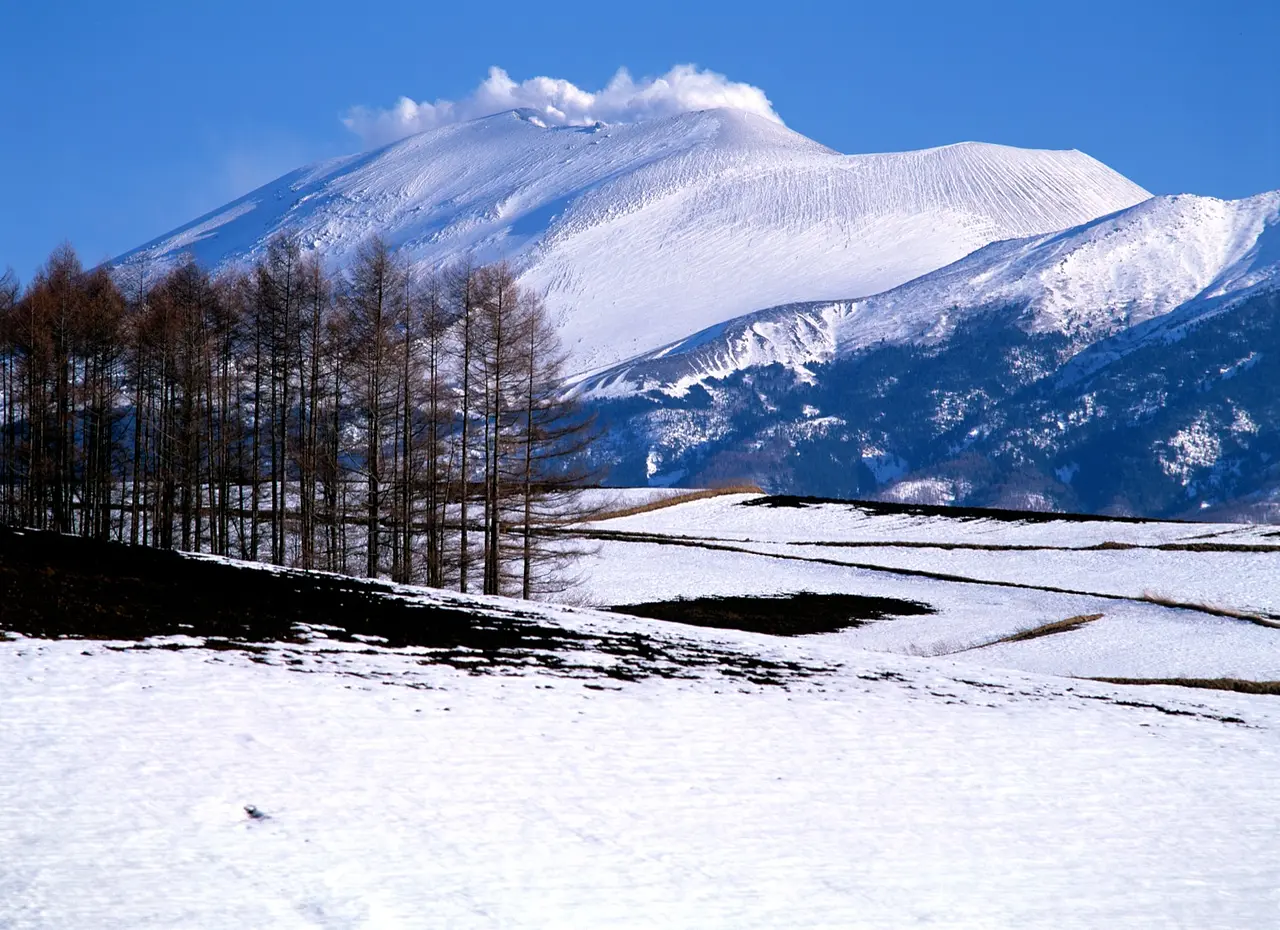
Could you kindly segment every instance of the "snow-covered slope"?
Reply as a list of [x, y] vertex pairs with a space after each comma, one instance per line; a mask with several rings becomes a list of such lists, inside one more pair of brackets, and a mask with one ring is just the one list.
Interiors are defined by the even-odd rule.
[[354, 654], [347, 675], [282, 650], [256, 656], [202, 649], [121, 651], [81, 641], [0, 643], [0, 783], [12, 787], [0, 811], [0, 925], [17, 930], [59, 928], [396, 927], [869, 928], [921, 925], [950, 928], [1267, 927], [1280, 905], [1280, 847], [1273, 841], [1280, 810], [1273, 787], [1280, 729], [1273, 697], [1112, 686], [901, 657], [853, 654], [836, 675], [785, 689], [699, 681], [572, 681], [536, 670], [497, 677], [420, 664], [412, 653]]
[[808, 303], [771, 308], [731, 320], [627, 362], [587, 381], [586, 389], [611, 397], [648, 389], [682, 394], [692, 384], [777, 362], [805, 375], [808, 365], [884, 344], [928, 344], [946, 341], [960, 324], [994, 307], [1017, 309], [1021, 326], [1030, 333], [1060, 332], [1081, 347], [1195, 302], [1196, 307], [1280, 283], [1280, 190], [1236, 201], [1186, 195], [1155, 197], [1125, 210], [1058, 233], [993, 243], [953, 264], [887, 292], [864, 299]]
[[[1269, 527], [1240, 524], [1137, 522], [973, 512], [957, 515], [866, 504], [809, 501], [735, 493], [601, 521], [586, 530], [598, 537], [599, 548], [585, 561], [584, 593], [599, 604], [620, 605], [703, 597], [773, 597], [798, 591], [898, 598], [930, 605], [933, 613], [878, 619], [815, 639], [859, 648], [949, 657], [962, 662], [1073, 676], [1280, 680], [1280, 542]], [[1097, 617], [1078, 629], [1009, 642], [1015, 634], [1070, 617]]]
[[839, 351], [853, 351], [876, 343], [944, 338], [970, 312], [993, 306], [1020, 305], [1026, 309], [1025, 327], [1032, 332], [1059, 332], [1089, 342], [1165, 314], [1194, 299], [1222, 298], [1280, 278], [1280, 190], [1236, 201], [1186, 195], [1154, 198], [1127, 210], [1057, 234], [1013, 242], [996, 243], [939, 272], [866, 303], [858, 304], [836, 330]]
[[618, 483], [690, 484], [754, 482], [770, 490], [833, 496], [1176, 516], [1207, 508], [1258, 503], [1260, 515], [1280, 493], [1280, 407], [1274, 387], [1280, 360], [1280, 190], [1236, 201], [1189, 196], [1160, 197], [1060, 233], [994, 243], [945, 268], [871, 298], [786, 305], [739, 317], [582, 379], [578, 385], [610, 428], [602, 460]]
[[[887, 514], [845, 504], [770, 506], [737, 494], [596, 523], [615, 534], [584, 567], [589, 592], [602, 602], [806, 591], [893, 593], [929, 602], [936, 614], [881, 618], [840, 632], [791, 638], [689, 626], [590, 610], [402, 587], [386, 594], [404, 604], [470, 610], [477, 630], [507, 614], [535, 631], [521, 648], [427, 648], [326, 627], [294, 626], [283, 640], [218, 636], [167, 616], [184, 633], [127, 641], [0, 635], [0, 925], [8, 930], [78, 927], [841, 928], [920, 926], [967, 928], [1273, 927], [1280, 902], [1280, 801], [1273, 785], [1280, 756], [1280, 706], [1275, 695], [1081, 680], [1059, 675], [1277, 675], [1276, 628], [1114, 596], [1104, 572], [1085, 579], [1090, 557], [1137, 558], [1149, 584], [1187, 598], [1216, 585], [1275, 608], [1280, 549], [1223, 553], [1155, 549], [1179, 541], [1275, 542], [1265, 528]], [[1034, 638], [991, 643], [1015, 631], [1082, 614], [1102, 616]], [[958, 578], [942, 579], [893, 567], [910, 552]], [[978, 564], [983, 546], [1024, 546], [998, 566]], [[1079, 549], [1116, 539], [1139, 549]], [[1253, 584], [1230, 577], [1253, 562]]]
[[530, 112], [514, 111], [433, 130], [380, 149], [298, 170], [117, 260], [165, 265], [186, 251], [212, 267], [253, 258], [273, 234], [286, 229], [340, 268], [367, 237], [378, 232], [426, 267], [473, 256], [478, 262], [504, 257], [519, 265], [526, 284], [545, 291], [552, 310], [563, 316], [563, 336], [579, 370], [605, 366], [747, 312], [788, 301], [875, 294], [937, 269], [993, 241], [1053, 232], [1147, 200], [1147, 192], [1080, 151], [1033, 151], [970, 142], [917, 152], [850, 156], [836, 153], [771, 121], [734, 110], [709, 110], [627, 125], [550, 128]]

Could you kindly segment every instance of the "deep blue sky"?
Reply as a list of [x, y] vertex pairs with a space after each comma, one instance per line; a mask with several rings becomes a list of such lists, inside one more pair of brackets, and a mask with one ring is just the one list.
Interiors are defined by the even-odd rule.
[[12, 2], [0, 15], [0, 268], [10, 263], [25, 280], [56, 243], [70, 239], [89, 263], [122, 252], [305, 162], [357, 149], [360, 143], [339, 121], [351, 105], [390, 106], [398, 96], [457, 99], [498, 64], [518, 80], [545, 73], [597, 90], [624, 64], [638, 78], [688, 61], [763, 88], [788, 126], [845, 153], [900, 150], [971, 140], [1086, 151], [1156, 193], [1190, 192], [1233, 198], [1280, 187], [1280, 2], [1196, 2], [894, 2], [572, 3], [307, 2]]

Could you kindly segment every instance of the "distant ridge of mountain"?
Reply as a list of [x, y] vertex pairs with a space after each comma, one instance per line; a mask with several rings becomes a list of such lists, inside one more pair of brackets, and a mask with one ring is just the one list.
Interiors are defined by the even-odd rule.
[[1051, 234], [993, 243], [954, 263], [889, 291], [861, 299], [807, 302], [760, 310], [722, 323], [583, 379], [584, 391], [610, 397], [649, 391], [679, 394], [696, 384], [723, 378], [736, 371], [777, 363], [807, 378], [808, 366], [882, 345], [938, 344], [965, 322], [995, 306], [1020, 308], [1019, 326], [1032, 333], [1061, 333], [1077, 350], [1177, 310], [1274, 286], [1280, 275], [1280, 190], [1234, 201], [1188, 195], [1153, 197], [1129, 209]]
[[610, 427], [609, 465], [619, 483], [700, 484], [733, 478], [780, 491], [920, 502], [1168, 516], [1221, 515], [1280, 516], [1280, 292], [1280, 197], [1280, 190], [1233, 202], [1188, 196], [1154, 198], [1124, 211], [1056, 234], [995, 243], [945, 268], [872, 298], [784, 306], [743, 316], [578, 382]]

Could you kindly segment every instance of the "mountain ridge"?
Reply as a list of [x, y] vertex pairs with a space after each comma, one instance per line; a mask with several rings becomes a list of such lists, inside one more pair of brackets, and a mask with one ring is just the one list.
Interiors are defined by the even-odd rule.
[[939, 268], [992, 241], [1060, 229], [1147, 199], [1150, 194], [1082, 152], [1025, 149], [969, 142], [904, 153], [843, 155], [771, 121], [733, 110], [707, 110], [633, 124], [549, 127], [516, 110], [435, 129], [371, 151], [300, 168], [116, 259], [116, 267], [166, 267], [188, 252], [211, 269], [253, 261], [273, 234], [286, 230], [339, 269], [366, 237], [377, 231], [424, 269], [462, 260], [510, 259], [527, 285], [545, 294], [578, 371], [603, 368], [752, 310], [792, 300], [877, 293]]
[[991, 243], [953, 263], [883, 293], [859, 299], [804, 302], [765, 309], [723, 322], [579, 381], [584, 395], [613, 398], [652, 390], [679, 396], [695, 385], [727, 377], [731, 372], [777, 363], [803, 378], [811, 377], [809, 366], [878, 345], [945, 340], [960, 320], [993, 305], [1020, 305], [1030, 332], [1063, 332], [1081, 349], [1183, 307], [1268, 286], [1280, 279], [1280, 190], [1231, 201], [1188, 195], [1156, 196], [1126, 209], [1056, 233]]

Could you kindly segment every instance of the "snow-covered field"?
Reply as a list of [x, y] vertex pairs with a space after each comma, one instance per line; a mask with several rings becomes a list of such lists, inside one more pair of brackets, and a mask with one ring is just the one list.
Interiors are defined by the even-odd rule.
[[[584, 595], [602, 604], [697, 595], [818, 591], [903, 597], [929, 602], [937, 614], [879, 620], [846, 632], [789, 638], [668, 624], [579, 608], [538, 607], [540, 624], [652, 644], [628, 657], [627, 675], [609, 674], [617, 656], [566, 653], [564, 661], [463, 668], [431, 662], [430, 650], [316, 638], [245, 653], [182, 636], [136, 644], [10, 637], [0, 643], [0, 927], [1004, 927], [1266, 927], [1280, 922], [1280, 803], [1273, 785], [1280, 758], [1280, 698], [1199, 689], [1112, 685], [1057, 675], [1280, 677], [1280, 628], [1120, 597], [1143, 575], [1177, 599], [1218, 593], [1260, 610], [1280, 608], [1277, 552], [1238, 552], [1224, 569], [1210, 552], [1080, 549], [1103, 541], [1148, 546], [1205, 538], [1277, 543], [1265, 527], [1089, 522], [1021, 522], [867, 513], [832, 503], [798, 508], [746, 506], [733, 494], [597, 523], [599, 549], [585, 567]], [[959, 648], [1028, 626], [1094, 612], [1105, 616], [1074, 631], [946, 655], [906, 655], [951, 639]], [[893, 542], [1053, 546], [1015, 551], [894, 547]], [[1079, 558], [1142, 556], [1141, 569], [1114, 576]], [[418, 598], [501, 611], [502, 601], [422, 593]], [[905, 553], [922, 558], [907, 575], [894, 559]], [[870, 547], [801, 544], [874, 542]]]
[[[1273, 842], [1280, 815], [1271, 780], [1280, 755], [1272, 699], [1149, 688], [1140, 692], [971, 669], [956, 663], [867, 656], [822, 679], [787, 689], [654, 680], [597, 690], [540, 675], [497, 678], [436, 669], [403, 688], [195, 651], [116, 652], [78, 644], [20, 642], [1, 649], [3, 718], [0, 920], [6, 927], [275, 926], [727, 927], [982, 926], [1267, 926], [1280, 909], [1280, 851]], [[269, 815], [258, 822], [242, 813], [248, 803]]]
[[[745, 493], [702, 500], [594, 524], [602, 537], [585, 573], [584, 597], [600, 605], [616, 605], [711, 595], [772, 595], [805, 591], [899, 597], [930, 604], [936, 614], [888, 619], [823, 637], [861, 648], [930, 655], [947, 654], [975, 663], [1067, 675], [1158, 678], [1234, 677], [1280, 680], [1280, 629], [1221, 614], [1252, 613], [1273, 624], [1280, 609], [1280, 537], [1274, 527], [1230, 524], [955, 518], [872, 512], [845, 503], [779, 507], [749, 505], [755, 496]], [[1104, 616], [1072, 632], [1014, 643], [982, 644], [1048, 623], [1094, 613]], [[1187, 606], [1183, 610], [1151, 602], [1151, 598]]]

